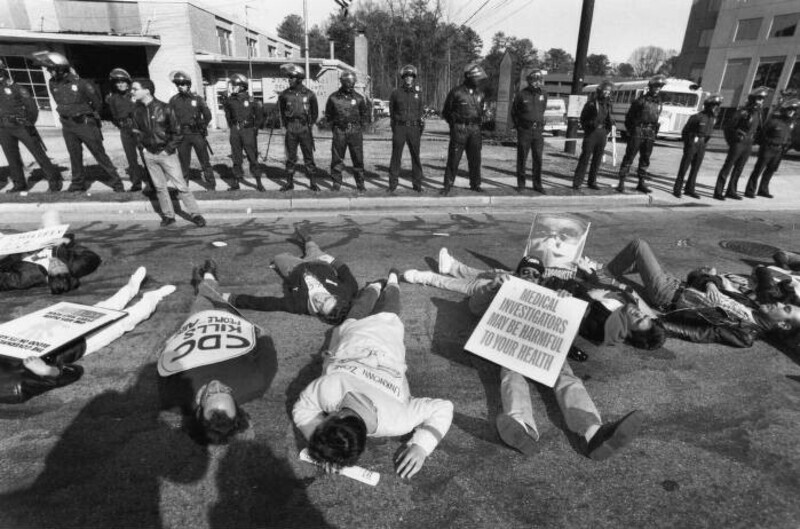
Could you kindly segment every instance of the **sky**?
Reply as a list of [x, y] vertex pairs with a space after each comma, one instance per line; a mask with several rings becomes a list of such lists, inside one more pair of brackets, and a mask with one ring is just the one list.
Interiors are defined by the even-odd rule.
[[[537, 49], [543, 51], [553, 48], [562, 48], [575, 56], [582, 0], [443, 0], [445, 19], [458, 24], [466, 23], [479, 33], [484, 42], [484, 52], [488, 51], [492, 36], [499, 31], [520, 38], [529, 38]], [[588, 54], [605, 53], [612, 62], [626, 62], [635, 48], [650, 45], [680, 51], [692, 2], [691, 0], [596, 0]], [[246, 4], [250, 22], [266, 30], [274, 32], [278, 24], [289, 14], [302, 15], [302, 0], [199, 0], [203, 3], [244, 19]], [[334, 0], [307, 0], [310, 26], [324, 22], [331, 12], [338, 12], [338, 6]], [[364, 0], [353, 0], [354, 7]]]

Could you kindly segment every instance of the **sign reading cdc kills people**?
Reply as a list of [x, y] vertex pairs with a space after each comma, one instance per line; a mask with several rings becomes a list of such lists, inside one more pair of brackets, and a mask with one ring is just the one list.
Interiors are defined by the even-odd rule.
[[0, 256], [7, 255], [31, 252], [45, 247], [51, 244], [53, 240], [62, 238], [70, 225], [64, 224], [54, 226], [17, 234], [0, 235]]
[[586, 302], [574, 298], [560, 297], [553, 291], [512, 276], [500, 289], [465, 346], [466, 350], [550, 387], [554, 385], [577, 332], [587, 306]]

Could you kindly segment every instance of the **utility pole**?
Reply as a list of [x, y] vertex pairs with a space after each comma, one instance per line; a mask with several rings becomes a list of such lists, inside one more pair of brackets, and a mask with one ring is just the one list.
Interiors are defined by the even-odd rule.
[[[571, 92], [572, 95], [579, 95], [583, 87], [584, 73], [592, 22], [594, 6], [595, 0], [583, 0], [579, 30], [579, 32]], [[568, 118], [567, 139], [573, 138], [577, 138], [578, 118]], [[577, 141], [566, 141], [564, 151], [573, 155], [576, 151], [576, 145]]]
[[307, 87], [310, 79], [309, 54], [309, 48], [308, 25], [308, 11], [307, 0], [303, 0], [304, 35], [305, 57], [305, 61], [306, 83]]
[[250, 39], [249, 19], [248, 10], [252, 8], [247, 2], [245, 5], [245, 42], [247, 50], [249, 77], [248, 90], [252, 96], [252, 80], [253, 76], [252, 57], [252, 51], [250, 47]]

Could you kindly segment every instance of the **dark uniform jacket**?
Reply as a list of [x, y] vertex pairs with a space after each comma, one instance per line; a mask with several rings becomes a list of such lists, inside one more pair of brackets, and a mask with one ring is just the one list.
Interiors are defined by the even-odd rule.
[[230, 296], [229, 303], [237, 308], [265, 311], [278, 311], [309, 315], [309, 293], [307, 285], [304, 279], [304, 274], [309, 274], [322, 284], [327, 291], [339, 300], [340, 307], [348, 307], [358, 291], [358, 285], [348, 266], [335, 259], [331, 264], [321, 261], [305, 262], [296, 266], [285, 280], [287, 295], [281, 298], [268, 296], [261, 297], [241, 294]]
[[546, 109], [548, 97], [547, 93], [541, 89], [528, 86], [519, 92], [516, 96], [512, 105], [511, 117], [514, 128], [519, 128], [526, 129], [530, 128], [536, 123], [540, 129], [544, 123], [544, 113]]
[[449, 125], [460, 124], [481, 124], [485, 113], [485, 103], [483, 94], [478, 90], [462, 84], [451, 90], [446, 98], [442, 112], [442, 116]]
[[728, 144], [732, 144], [744, 141], [752, 141], [756, 134], [762, 126], [762, 114], [760, 110], [748, 105], [736, 111], [729, 119], [724, 126], [724, 135]]
[[683, 142], [688, 144], [694, 142], [696, 137], [700, 141], [707, 143], [711, 137], [716, 121], [716, 116], [707, 112], [699, 112], [691, 116], [683, 128], [681, 134]]
[[137, 104], [132, 99], [131, 92], [129, 91], [124, 93], [116, 92], [109, 94], [106, 98], [106, 104], [110, 111], [113, 123], [120, 129], [129, 129], [133, 127], [132, 114]]
[[74, 118], [88, 116], [98, 119], [102, 104], [102, 100], [99, 92], [93, 83], [69, 74], [59, 81], [52, 77], [49, 82], [50, 91], [57, 105], [57, 112], [63, 118]]
[[138, 132], [137, 137], [138, 142], [151, 153], [157, 154], [165, 150], [169, 155], [175, 152], [183, 137], [178, 121], [170, 105], [154, 98], [149, 105], [139, 102], [136, 106], [133, 116], [135, 128]]
[[263, 126], [265, 117], [261, 103], [252, 99], [246, 92], [238, 92], [240, 93], [230, 95], [226, 100], [224, 107], [227, 123], [230, 128], [238, 127], [243, 128], [260, 128]]
[[403, 86], [394, 90], [390, 97], [389, 104], [391, 121], [393, 125], [422, 126], [424, 107], [420, 92], [420, 88], [416, 84], [409, 87]]
[[587, 102], [583, 108], [580, 117], [580, 122], [581, 126], [586, 133], [592, 132], [599, 127], [604, 127], [608, 132], [615, 125], [615, 121], [612, 115], [613, 110], [612, 103], [608, 100], [601, 100], [597, 98]]
[[184, 134], [189, 133], [196, 133], [205, 134], [208, 123], [210, 123], [212, 117], [210, 109], [203, 98], [192, 92], [184, 93], [180, 93], [173, 95], [169, 101], [169, 105], [173, 110]]
[[297, 88], [290, 87], [281, 92], [278, 102], [281, 121], [284, 127], [291, 121], [299, 121], [304, 124], [314, 125], [317, 121], [319, 116], [318, 104], [316, 96], [313, 91], [302, 85]]
[[659, 122], [658, 122], [662, 107], [661, 98], [657, 95], [655, 96], [645, 93], [633, 101], [625, 117], [625, 125], [628, 132], [633, 133], [635, 128], [642, 126], [658, 129]]
[[326, 105], [325, 114], [328, 121], [332, 123], [333, 127], [345, 129], [352, 125], [362, 126], [370, 122], [370, 112], [367, 106], [365, 98], [354, 90], [351, 91], [339, 90], [330, 95]]
[[27, 89], [16, 84], [10, 84], [0, 83], [0, 126], [7, 124], [34, 125], [37, 120], [39, 110], [35, 100]]
[[759, 143], [763, 146], [782, 149], [786, 147], [791, 143], [792, 121], [784, 117], [773, 117], [768, 119], [761, 132], [759, 139]]

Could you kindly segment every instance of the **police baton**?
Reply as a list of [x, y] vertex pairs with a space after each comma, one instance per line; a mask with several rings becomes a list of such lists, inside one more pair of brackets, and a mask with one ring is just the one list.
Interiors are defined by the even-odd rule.
[[269, 113], [270, 127], [270, 132], [266, 149], [265, 153], [263, 157], [263, 161], [268, 162], [268, 156], [270, 148], [271, 142], [272, 137], [274, 132], [274, 111]]
[[46, 153], [48, 151], [47, 147], [35, 126], [33, 125], [28, 125], [24, 128], [26, 128], [29, 134], [38, 144]]

